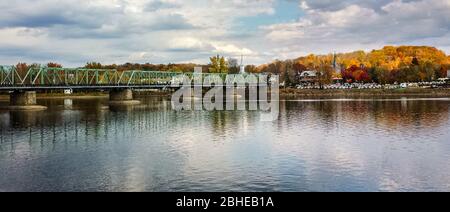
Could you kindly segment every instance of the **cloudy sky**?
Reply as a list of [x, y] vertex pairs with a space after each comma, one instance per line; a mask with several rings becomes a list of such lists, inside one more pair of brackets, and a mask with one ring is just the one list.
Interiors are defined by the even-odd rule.
[[368, 50], [379, 48], [385, 45], [434, 45], [450, 54], [450, 0], [204, 0], [1, 0], [0, 5], [0, 64], [14, 64], [20, 61], [44, 63], [50, 61], [60, 62], [66, 66], [79, 66], [88, 61], [96, 61], [104, 63], [144, 62], [159, 63], [174, 63], [187, 62], [206, 63], [210, 55], [219, 54], [232, 58], [244, 54], [246, 63], [261, 64], [276, 59], [294, 58], [310, 53], [344, 52], [361, 49]]

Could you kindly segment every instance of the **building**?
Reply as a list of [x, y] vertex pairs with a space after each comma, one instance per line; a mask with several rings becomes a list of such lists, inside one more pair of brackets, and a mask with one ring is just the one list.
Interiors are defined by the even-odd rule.
[[245, 72], [245, 65], [243, 63], [243, 55], [241, 55], [240, 71], [240, 74], [244, 74]]
[[318, 82], [318, 80], [317, 71], [313, 70], [309, 70], [311, 71], [305, 71], [301, 72], [298, 76], [299, 78], [299, 82], [305, 84], [314, 84]]
[[[319, 83], [319, 74], [317, 70], [307, 70], [309, 71], [304, 71], [298, 74], [298, 80], [301, 84], [305, 84], [316, 85]], [[338, 63], [338, 58], [336, 52], [333, 56], [332, 64], [330, 66], [334, 71], [333, 77], [332, 78], [332, 82], [335, 83], [343, 83], [343, 79], [340, 75], [341, 71], [343, 70], [342, 66]]]
[[240, 65], [240, 74], [244, 74], [245, 72], [245, 66], [244, 65]]
[[64, 92], [64, 94], [69, 95], [73, 94], [73, 90], [71, 89], [65, 89]]

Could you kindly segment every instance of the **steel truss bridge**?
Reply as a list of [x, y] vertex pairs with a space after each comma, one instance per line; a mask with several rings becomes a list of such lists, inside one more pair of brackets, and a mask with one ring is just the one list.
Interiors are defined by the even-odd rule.
[[[66, 68], [32, 67], [27, 70], [21, 70], [13, 66], [0, 66], [0, 90], [46, 90], [69, 89], [94, 89], [103, 90], [121, 88], [141, 89], [162, 88], [172, 87], [174, 81], [177, 77], [184, 76], [193, 77], [194, 73], [165, 72], [149, 71], [121, 71], [113, 69], [98, 69]], [[207, 73], [201, 74], [204, 79], [209, 76], [220, 77], [224, 83], [228, 80], [235, 80], [226, 74], [212, 74]]]

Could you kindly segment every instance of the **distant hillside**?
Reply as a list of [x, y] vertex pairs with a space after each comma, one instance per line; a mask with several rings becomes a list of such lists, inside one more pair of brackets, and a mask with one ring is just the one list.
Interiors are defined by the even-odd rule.
[[347, 53], [343, 53], [323, 55], [310, 55], [290, 60], [282, 61], [278, 60], [255, 68], [254, 72], [268, 72], [281, 74], [283, 78], [290, 81], [294, 81], [297, 73], [307, 70], [317, 70], [326, 72], [325, 76], [342, 77], [348, 81], [372, 81], [386, 83], [394, 82], [423, 81], [427, 81], [446, 76], [447, 70], [450, 69], [450, 56], [448, 56], [442, 51], [434, 47], [422, 46], [387, 46], [381, 49], [368, 52], [362, 51], [358, 51]]
[[[434, 47], [420, 46], [401, 46], [397, 47], [391, 46], [387, 46], [379, 50], [373, 50], [367, 53], [363, 51], [357, 51], [349, 53], [341, 53], [336, 55], [336, 63], [345, 69], [355, 65], [359, 66], [363, 65], [368, 68], [373, 67], [379, 67], [391, 70], [401, 68], [401, 67], [410, 65], [415, 58], [419, 64], [431, 63], [438, 65], [445, 65], [450, 64], [450, 56], [448, 56], [442, 51]], [[333, 53], [328, 55], [319, 55], [317, 56], [311, 55], [304, 57], [297, 58], [295, 61], [309, 67], [324, 63], [332, 64], [334, 57]]]

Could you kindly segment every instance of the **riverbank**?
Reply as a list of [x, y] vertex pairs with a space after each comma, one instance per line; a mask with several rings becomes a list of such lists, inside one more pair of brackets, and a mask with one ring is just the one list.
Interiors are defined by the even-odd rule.
[[[109, 98], [109, 96], [108, 92], [87, 92], [85, 93], [75, 93], [71, 94], [57, 93], [37, 93], [36, 98], [39, 99], [68, 99], [66, 98], [75, 99], [86, 99], [105, 98]], [[136, 97], [145, 96], [151, 96], [164, 97], [169, 96], [172, 94], [170, 92], [152, 91], [136, 91], [132, 94]], [[7, 93], [4, 93], [0, 94], [0, 101], [9, 101], [10, 97]]]
[[[69, 95], [61, 93], [38, 93], [36, 96], [37, 99], [64, 99], [68, 98], [75, 99], [83, 99], [102, 98], [107, 98], [109, 97], [108, 93], [96, 92], [91, 92], [87, 93], [78, 93]], [[8, 94], [0, 94], [0, 101], [9, 101], [10, 98]]]
[[324, 97], [349, 97], [353, 98], [382, 97], [403, 97], [407, 96], [424, 97], [450, 97], [450, 89], [440, 89], [418, 88], [392, 89], [360, 89], [338, 90], [329, 90], [307, 89], [297, 89], [289, 88], [287, 89], [280, 89], [280, 96], [285, 98]]

